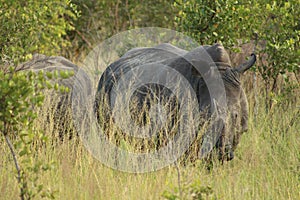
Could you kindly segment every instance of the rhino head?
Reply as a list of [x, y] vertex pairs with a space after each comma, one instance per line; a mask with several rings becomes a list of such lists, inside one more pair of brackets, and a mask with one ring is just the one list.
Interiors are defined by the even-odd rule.
[[[206, 51], [210, 56], [213, 61], [213, 65], [217, 66], [219, 72], [223, 82], [225, 91], [225, 94], [220, 95], [226, 95], [227, 110], [223, 110], [217, 103], [211, 103], [211, 111], [217, 113], [217, 118], [212, 126], [212, 131], [217, 131], [219, 132], [216, 145], [215, 146], [219, 151], [220, 159], [224, 160], [230, 160], [234, 158], [234, 151], [239, 143], [242, 133], [248, 130], [248, 102], [244, 91], [241, 84], [240, 77], [242, 74], [253, 66], [256, 60], [255, 54], [252, 54], [250, 59], [246, 62], [236, 67], [232, 67], [230, 59], [228, 54], [222, 45], [216, 44], [212, 46], [205, 46]], [[204, 140], [203, 147], [206, 145]]]

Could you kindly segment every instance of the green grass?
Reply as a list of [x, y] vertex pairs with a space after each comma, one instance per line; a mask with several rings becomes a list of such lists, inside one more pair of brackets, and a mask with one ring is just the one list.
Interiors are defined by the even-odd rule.
[[[255, 119], [251, 112], [249, 122], [249, 131], [244, 134], [235, 154], [235, 159], [222, 165], [216, 161], [211, 171], [207, 170], [201, 161], [192, 166], [180, 166], [180, 183], [182, 191], [182, 199], [193, 199], [193, 187], [197, 185], [204, 188], [208, 187], [212, 188], [212, 193], [208, 195], [203, 195], [203, 199], [271, 199], [300, 199], [300, 123], [296, 120], [294, 124], [290, 124], [291, 119], [295, 116], [297, 109], [291, 107], [285, 108], [274, 106], [268, 115], [262, 107]], [[162, 193], [167, 192], [179, 195], [178, 188], [178, 175], [175, 165], [159, 171], [145, 174], [130, 174], [108, 168], [92, 157], [80, 142], [73, 140], [69, 141], [58, 142], [39, 149], [37, 153], [39, 159], [45, 162], [54, 161], [54, 168], [39, 175], [40, 182], [47, 188], [55, 192], [55, 199], [163, 199]], [[1, 139], [0, 182], [0, 199], [18, 199], [18, 191], [16, 176], [13, 161], [6, 144]]]

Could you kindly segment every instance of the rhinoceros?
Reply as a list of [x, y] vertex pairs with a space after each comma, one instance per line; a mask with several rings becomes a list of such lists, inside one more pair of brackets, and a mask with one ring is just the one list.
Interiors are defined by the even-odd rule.
[[[46, 114], [46, 118], [54, 123], [54, 129], [58, 132], [60, 139], [66, 138], [66, 134], [69, 134], [68, 137], [73, 137], [74, 134], [77, 134], [77, 130], [75, 130], [72, 109], [76, 107], [77, 108], [83, 105], [73, 105], [77, 102], [73, 99], [81, 96], [85, 96], [85, 97], [91, 94], [92, 90], [92, 83], [90, 78], [87, 73], [67, 59], [61, 56], [48, 56], [40, 54], [34, 54], [32, 59], [18, 66], [17, 70], [22, 71], [26, 71], [31, 70], [35, 72], [43, 71], [44, 72], [52, 72], [57, 71], [59, 75], [61, 71], [66, 72], [72, 72], [70, 77], [66, 78], [54, 78], [51, 80], [53, 84], [57, 83], [62, 86], [68, 87], [70, 92], [62, 92], [51, 90], [45, 90], [45, 95], [48, 102], [44, 107], [46, 113], [41, 114]], [[48, 122], [47, 124], [48, 128], [49, 126]], [[76, 95], [73, 94], [76, 92]]]
[[[209, 121], [217, 113], [219, 118], [213, 122], [209, 130], [201, 136], [200, 142], [202, 146], [197, 155], [199, 159], [209, 156], [205, 152], [205, 147], [211, 145], [208, 138], [214, 138], [213, 147], [208, 147], [209, 151], [213, 148], [219, 151], [220, 159], [230, 160], [234, 158], [234, 153], [243, 132], [247, 131], [248, 115], [248, 104], [246, 96], [241, 84], [240, 75], [253, 66], [256, 60], [255, 54], [252, 54], [249, 60], [236, 67], [232, 67], [230, 59], [223, 45], [219, 44], [200, 46], [189, 51], [177, 47], [168, 43], [164, 43], [153, 47], [143, 47], [131, 49], [116, 61], [108, 66], [99, 80], [95, 103], [95, 111], [98, 120], [107, 125], [110, 119], [109, 127], [114, 123], [115, 118], [112, 112], [115, 103], [113, 99], [115, 87], [125, 74], [140, 66], [166, 66], [179, 72], [191, 85], [197, 97], [197, 108], [201, 113], [202, 122], [200, 123], [199, 130], [203, 126], [203, 121]], [[133, 120], [140, 126], [147, 124], [147, 117], [142, 108], [146, 107], [148, 112], [150, 109], [149, 100], [154, 98], [148, 93], [159, 93], [157, 97], [165, 99], [172, 98], [171, 92], [162, 85], [151, 83], [144, 87], [138, 88], [131, 94], [129, 105], [136, 104], [135, 111], [131, 111], [131, 116], [124, 116], [131, 118], [143, 118]], [[220, 78], [222, 87], [218, 84], [213, 89], [215, 92], [213, 99], [210, 87]], [[148, 71], [148, 76], [169, 76], [166, 74], [152, 73]], [[222, 99], [226, 94], [225, 103], [226, 110], [222, 109]], [[135, 74], [135, 81], [144, 81], [139, 79], [139, 74]], [[172, 104], [171, 108], [176, 110], [176, 106]], [[172, 119], [177, 118], [173, 114]], [[146, 76], [144, 73], [141, 79]], [[170, 123], [172, 127], [175, 123]]]

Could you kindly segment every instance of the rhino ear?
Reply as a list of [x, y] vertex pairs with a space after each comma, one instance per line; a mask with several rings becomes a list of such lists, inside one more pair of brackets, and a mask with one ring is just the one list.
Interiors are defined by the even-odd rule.
[[235, 68], [233, 69], [239, 73], [243, 73], [249, 69], [255, 64], [256, 60], [256, 56], [253, 52], [251, 55], [251, 58], [246, 62], [242, 64]]

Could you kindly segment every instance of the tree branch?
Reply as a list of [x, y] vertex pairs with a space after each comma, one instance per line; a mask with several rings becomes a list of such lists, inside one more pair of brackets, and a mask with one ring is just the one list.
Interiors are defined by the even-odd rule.
[[19, 184], [21, 180], [21, 176], [20, 174], [21, 172], [20, 167], [17, 160], [15, 150], [14, 152], [13, 146], [8, 136], [9, 135], [5, 135], [5, 139], [10, 150], [13, 157], [14, 163], [15, 163], [15, 167], [18, 173], [18, 175], [17, 177]]
[[[17, 178], [19, 185], [21, 182], [21, 169], [18, 163], [18, 162], [15, 151], [14, 150], [13, 146], [8, 136], [7, 131], [8, 133], [7, 128], [7, 127], [8, 126], [4, 125], [4, 129], [3, 134], [5, 138], [7, 144], [13, 157], [14, 162], [16, 170], [17, 170]], [[24, 191], [22, 186], [21, 188], [21, 192], [20, 196], [21, 200], [24, 200]]]

